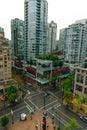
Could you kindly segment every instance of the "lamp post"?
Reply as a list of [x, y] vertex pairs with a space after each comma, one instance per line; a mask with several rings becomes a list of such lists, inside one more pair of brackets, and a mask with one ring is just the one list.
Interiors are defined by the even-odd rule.
[[62, 100], [62, 105], [63, 103], [63, 99], [64, 93], [64, 89], [62, 87], [62, 98], [61, 96]]
[[47, 93], [44, 93], [44, 111], [45, 109], [45, 100], [47, 96]]
[[58, 130], [60, 130], [60, 115], [59, 118], [59, 123]]
[[14, 114], [12, 109], [11, 111], [12, 121], [12, 125], [14, 123], [13, 118]]

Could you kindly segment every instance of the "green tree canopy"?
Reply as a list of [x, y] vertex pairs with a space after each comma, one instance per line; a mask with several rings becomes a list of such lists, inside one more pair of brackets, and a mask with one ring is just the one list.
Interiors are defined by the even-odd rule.
[[4, 127], [6, 127], [9, 122], [9, 120], [8, 116], [4, 115], [1, 119], [1, 125]]
[[59, 61], [58, 66], [61, 67], [63, 66], [63, 61]]
[[40, 55], [36, 57], [39, 59], [45, 60], [49, 60], [53, 61], [53, 66], [56, 67], [58, 66], [61, 67], [63, 66], [63, 62], [61, 61], [57, 55], [49, 54], [43, 54], [45, 55]]
[[37, 58], [45, 60], [50, 60], [55, 61], [59, 59], [58, 56], [51, 54], [43, 54], [45, 55], [41, 55], [37, 56]]
[[64, 80], [63, 81], [61, 84], [61, 86], [62, 86], [64, 91], [68, 91], [66, 90], [71, 89], [73, 80], [74, 80], [74, 75], [73, 74], [71, 75], [67, 78]]
[[69, 124], [65, 126], [64, 130], [77, 130], [75, 129], [79, 128], [79, 126], [76, 120], [74, 119], [72, 119]]
[[12, 104], [14, 102], [18, 95], [18, 89], [14, 86], [10, 86], [7, 90], [7, 98]]
[[50, 78], [49, 81], [53, 87], [56, 87], [56, 81], [60, 79], [59, 74], [54, 75], [56, 76]]
[[68, 105], [70, 104], [73, 99], [73, 93], [69, 90], [68, 90], [64, 92], [64, 98]]
[[74, 98], [74, 105], [77, 112], [78, 112], [78, 111], [81, 107], [82, 103], [84, 103], [85, 99], [83, 95], [79, 95], [75, 100]]

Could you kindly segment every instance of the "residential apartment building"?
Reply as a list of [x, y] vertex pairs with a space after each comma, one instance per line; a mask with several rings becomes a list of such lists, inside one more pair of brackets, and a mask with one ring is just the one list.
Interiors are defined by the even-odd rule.
[[50, 21], [52, 22], [48, 24], [47, 37], [47, 42], [48, 40], [47, 45], [47, 53], [54, 53], [56, 48], [57, 34], [57, 25], [54, 21]]
[[12, 59], [17, 58], [19, 59], [20, 57], [21, 61], [24, 57], [23, 53], [24, 55], [23, 51], [24, 53], [24, 21], [17, 18], [13, 19], [11, 21], [11, 39], [12, 53]]
[[62, 45], [63, 49], [64, 61], [70, 63], [79, 63], [83, 62], [83, 61], [87, 54], [86, 55], [87, 51], [87, 20], [80, 20], [78, 21], [77, 21], [73, 24], [68, 26], [67, 28], [63, 29], [61, 35], [60, 33], [61, 41], [63, 42], [59, 43], [64, 45]]
[[4, 28], [0, 27], [0, 41], [2, 39], [3, 41], [4, 33]]
[[64, 48], [64, 44], [65, 38], [64, 40], [65, 36], [64, 38], [65, 34], [64, 36], [65, 32], [64, 33], [65, 29], [61, 29], [60, 32], [59, 36], [58, 49], [62, 54], [63, 52]]
[[11, 47], [9, 46], [9, 42], [7, 41], [0, 43], [0, 64], [1, 62], [0, 67], [0, 80], [4, 80], [11, 79]]
[[77, 95], [83, 95], [87, 100], [87, 68], [81, 67], [79, 66], [75, 68], [75, 75], [74, 88], [74, 93]]
[[4, 37], [4, 30], [0, 30], [0, 95], [2, 92], [2, 96], [3, 95], [6, 89], [11, 85], [18, 86], [17, 82], [12, 79], [12, 72], [11, 57], [11, 47], [9, 41], [9, 40]]
[[48, 4], [46, 0], [25, 0], [24, 5], [24, 16], [25, 28], [24, 43], [25, 41], [24, 46], [25, 44], [24, 50], [25, 60], [28, 61], [32, 58], [34, 58], [39, 55], [41, 54], [45, 54], [46, 52], [47, 36], [47, 26], [48, 10]]
[[0, 27], [0, 37], [3, 37], [4, 35], [4, 28]]
[[1, 85], [3, 81], [8, 81], [6, 80], [11, 79], [11, 47], [10, 47], [8, 39], [4, 38], [4, 31], [1, 31], [0, 34], [0, 85]]

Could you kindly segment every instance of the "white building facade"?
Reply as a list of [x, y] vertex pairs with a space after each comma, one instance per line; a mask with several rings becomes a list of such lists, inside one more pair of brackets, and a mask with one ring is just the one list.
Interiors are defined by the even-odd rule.
[[75, 68], [75, 74], [74, 87], [74, 94], [79, 95], [83, 95], [87, 100], [87, 68], [84, 68], [79, 66]]
[[83, 20], [78, 20], [80, 21], [77, 21], [73, 24], [69, 26], [68, 27], [68, 28], [63, 29], [63, 35], [62, 33], [63, 37], [62, 41], [63, 47], [63, 49], [64, 61], [70, 63], [79, 63], [83, 62], [85, 57], [86, 57], [87, 49], [87, 20], [84, 20], [84, 23]]
[[46, 0], [25, 0], [24, 7], [24, 14], [25, 28], [25, 32], [24, 39], [25, 45], [24, 50], [25, 60], [28, 61], [33, 58], [34, 58], [39, 55], [41, 54], [45, 54], [46, 52], [47, 36], [47, 25], [48, 9], [48, 4]]

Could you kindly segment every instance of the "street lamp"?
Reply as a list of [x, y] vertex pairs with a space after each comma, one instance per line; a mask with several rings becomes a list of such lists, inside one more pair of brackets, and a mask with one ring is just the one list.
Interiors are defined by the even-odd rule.
[[58, 130], [60, 130], [60, 115], [59, 118], [59, 123]]
[[12, 121], [12, 125], [14, 123], [13, 118], [14, 115], [12, 114], [14, 114], [12, 109], [11, 111]]
[[62, 98], [61, 96], [62, 100], [62, 105], [63, 103], [63, 102], [64, 90], [62, 86]]
[[44, 111], [45, 109], [45, 100], [47, 96], [47, 93], [44, 93]]
[[52, 114], [52, 124], [54, 124], [54, 114]]

